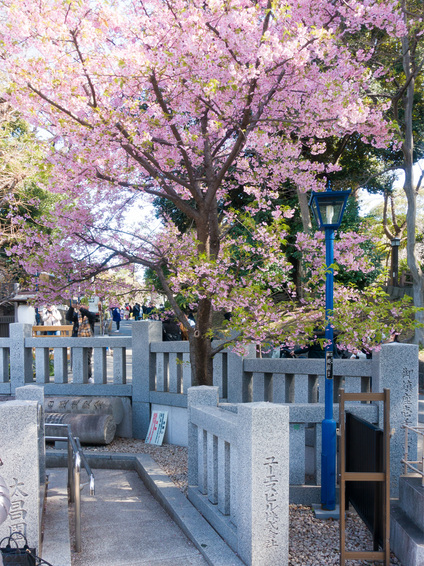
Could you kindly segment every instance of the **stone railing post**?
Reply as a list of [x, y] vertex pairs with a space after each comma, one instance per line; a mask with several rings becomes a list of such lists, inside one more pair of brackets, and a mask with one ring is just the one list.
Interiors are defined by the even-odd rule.
[[287, 566], [288, 562], [289, 504], [289, 406], [261, 402], [261, 403], [238, 404], [238, 464], [237, 530], [238, 542], [238, 552], [241, 558], [246, 564], [255, 565], [269, 564]]
[[44, 387], [37, 385], [29, 385], [17, 388], [16, 389], [15, 394], [16, 400], [25, 401], [37, 401], [39, 405], [38, 441], [39, 455], [40, 484], [43, 495], [44, 493], [46, 480], [45, 465], [45, 440], [44, 417]]
[[13, 323], [9, 325], [10, 331], [10, 368], [11, 390], [11, 394], [14, 395], [16, 387], [23, 386], [34, 381], [33, 376], [33, 369], [32, 348], [25, 348], [25, 338], [32, 336], [32, 328], [31, 324]]
[[132, 323], [132, 403], [133, 425], [133, 434], [134, 438], [145, 438], [148, 431], [150, 416], [150, 390], [154, 389], [155, 371], [154, 355], [150, 351], [150, 344], [153, 342], [162, 342], [162, 323], [159, 321], [137, 321]]
[[[381, 350], [373, 355], [372, 392], [382, 392], [385, 388], [390, 390], [390, 426], [394, 432], [390, 444], [391, 497], [398, 497], [398, 485], [399, 477], [403, 472], [401, 461], [404, 454], [405, 442], [405, 435], [401, 425], [406, 424], [417, 427], [418, 413], [418, 345], [398, 343], [383, 344]], [[417, 446], [416, 439], [410, 434], [410, 440], [408, 454], [409, 459], [416, 460], [417, 454]], [[383, 427], [383, 411], [379, 411], [379, 426]]]
[[2, 465], [1, 474], [5, 481], [9, 490], [11, 505], [11, 511], [5, 522], [0, 527], [0, 540], [14, 532], [21, 532], [27, 539], [28, 545], [39, 550], [41, 541], [41, 516], [42, 502], [40, 486], [39, 453], [39, 446], [38, 441], [40, 425], [40, 414], [39, 403], [35, 401], [15, 401], [0, 402], [0, 440]]
[[206, 406], [217, 407], [219, 400], [219, 387], [215, 386], [198, 386], [194, 387], [190, 387], [187, 391], [188, 421], [188, 482], [189, 486], [198, 486], [199, 454], [197, 427], [192, 424], [190, 410], [191, 406], [199, 405]]
[[234, 352], [228, 351], [228, 403], [240, 403], [244, 402], [243, 394], [244, 378], [244, 360], [247, 358], [256, 358], [256, 347], [253, 343], [246, 346], [247, 351], [244, 356], [242, 356]]

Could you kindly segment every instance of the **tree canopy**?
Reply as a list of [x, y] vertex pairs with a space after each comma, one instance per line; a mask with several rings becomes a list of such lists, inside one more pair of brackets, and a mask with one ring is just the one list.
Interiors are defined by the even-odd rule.
[[[211, 383], [212, 357], [217, 350], [209, 338], [213, 308], [225, 308], [232, 313], [232, 326], [239, 336], [262, 339], [272, 326], [286, 328], [285, 337], [299, 338], [290, 301], [279, 314], [270, 300], [270, 287], [285, 287], [290, 298], [289, 267], [283, 253], [286, 231], [284, 217], [291, 211], [273, 206], [282, 182], [290, 182], [301, 194], [325, 187], [325, 177], [340, 168], [339, 163], [326, 163], [312, 157], [325, 151], [324, 139], [356, 135], [365, 143], [385, 148], [393, 135], [382, 114], [387, 105], [367, 94], [374, 77], [364, 63], [368, 55], [365, 48], [352, 54], [344, 39], [364, 28], [383, 30], [394, 37], [402, 35], [405, 26], [394, 2], [300, 0], [284, 2], [237, 0], [180, 0], [139, 2], [82, 0], [78, 2], [2, 0], [0, 27], [2, 57], [13, 87], [8, 100], [34, 124], [50, 133], [48, 163], [52, 190], [62, 196], [50, 221], [53, 233], [42, 239], [28, 231], [27, 245], [38, 251], [31, 257], [19, 247], [14, 249], [31, 272], [43, 264], [48, 271], [60, 271], [66, 285], [81, 285], [81, 281], [111, 268], [136, 264], [153, 269], [189, 336], [192, 367], [197, 383]], [[181, 234], [171, 222], [160, 234], [149, 233], [149, 223], [129, 223], [128, 212], [152, 197], [169, 200], [193, 228]], [[222, 203], [231, 203], [230, 178], [253, 200], [241, 218]], [[190, 326], [174, 297], [183, 288], [191, 294], [197, 314], [195, 328]], [[274, 224], [251, 223], [251, 216], [262, 210], [271, 210]], [[228, 228], [239, 221], [250, 237], [235, 237]], [[346, 253], [346, 265], [362, 265], [362, 259]], [[317, 323], [306, 316], [305, 334]], [[349, 234], [344, 242], [346, 251], [354, 244]], [[346, 306], [358, 300], [351, 291], [349, 297]], [[242, 285], [233, 282], [236, 272]], [[299, 328], [302, 318], [298, 312], [296, 318]], [[312, 292], [315, 309], [318, 303]]]
[[10, 259], [5, 251], [12, 245], [19, 246], [27, 229], [43, 232], [42, 220], [43, 214], [57, 197], [46, 191], [45, 186], [46, 179], [39, 169], [39, 165], [42, 159], [42, 152], [37, 143], [34, 133], [29, 125], [15, 109], [3, 98], [0, 102], [0, 305], [7, 302], [15, 295], [16, 283], [25, 279], [25, 271]]

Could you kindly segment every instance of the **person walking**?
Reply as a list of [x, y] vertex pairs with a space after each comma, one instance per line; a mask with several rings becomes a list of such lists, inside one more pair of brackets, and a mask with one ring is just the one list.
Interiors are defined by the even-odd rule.
[[116, 324], [116, 332], [119, 332], [120, 327], [121, 315], [121, 310], [118, 306], [112, 309], [112, 318], [113, 320]]

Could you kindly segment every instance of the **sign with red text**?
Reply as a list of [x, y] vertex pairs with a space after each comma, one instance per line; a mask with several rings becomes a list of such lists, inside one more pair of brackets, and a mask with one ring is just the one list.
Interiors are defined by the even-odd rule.
[[148, 444], [162, 445], [163, 440], [165, 432], [167, 421], [168, 411], [153, 411], [147, 436], [146, 435], [145, 443]]

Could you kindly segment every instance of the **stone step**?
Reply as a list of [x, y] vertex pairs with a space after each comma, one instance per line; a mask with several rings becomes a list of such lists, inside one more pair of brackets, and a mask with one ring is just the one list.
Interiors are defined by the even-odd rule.
[[424, 534], [410, 519], [400, 507], [398, 503], [392, 503], [391, 508], [390, 535], [390, 545], [391, 549], [404, 566], [416, 566], [424, 564]]
[[400, 477], [399, 480], [399, 505], [403, 512], [407, 514], [409, 518], [424, 535], [424, 489], [421, 484], [423, 483], [420, 476], [408, 474]]

